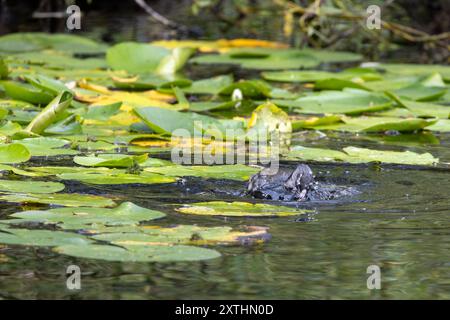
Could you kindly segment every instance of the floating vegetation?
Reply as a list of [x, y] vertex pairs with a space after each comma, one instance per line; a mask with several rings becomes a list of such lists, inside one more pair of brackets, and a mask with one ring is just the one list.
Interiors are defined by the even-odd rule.
[[[14, 213], [0, 221], [0, 243], [8, 245], [41, 246], [52, 247], [55, 252], [79, 258], [142, 262], [193, 261], [217, 258], [221, 253], [210, 246], [262, 243], [270, 238], [267, 228], [255, 226], [231, 227], [227, 225], [164, 225], [166, 215], [181, 218], [172, 212], [162, 212], [154, 201], [142, 207], [106, 192], [93, 194], [80, 192], [78, 187], [97, 188], [101, 185], [119, 188], [183, 188], [186, 181], [193, 177], [207, 183], [242, 183], [261, 170], [248, 162], [196, 163], [195, 157], [206, 151], [218, 159], [229, 151], [236, 152], [235, 143], [241, 142], [244, 148], [237, 153], [245, 153], [252, 138], [269, 133], [282, 137], [282, 148], [276, 151], [282, 161], [315, 161], [337, 163], [388, 163], [427, 166], [446, 165], [426, 150], [386, 149], [384, 143], [438, 144], [439, 140], [431, 132], [450, 132], [449, 68], [445, 66], [428, 66], [409, 64], [383, 64], [359, 65], [363, 57], [354, 53], [290, 48], [283, 44], [259, 40], [242, 39], [209, 41], [158, 41], [151, 43], [127, 42], [109, 46], [75, 35], [32, 33], [18, 33], [0, 37], [0, 90], [0, 201], [26, 206], [26, 210]], [[243, 217], [291, 217], [309, 213], [305, 208], [239, 201], [207, 201], [187, 203], [177, 198], [176, 212], [206, 220], [208, 216]], [[376, 146], [341, 144], [331, 150], [307, 141], [301, 145], [292, 137], [305, 130], [325, 136], [345, 133]], [[227, 67], [222, 74], [213, 73], [199, 77], [182, 73], [187, 64], [193, 69], [203, 64], [214, 70], [219, 65], [231, 65], [253, 70], [252, 76], [237, 78]], [[173, 163], [166, 159], [175, 148], [190, 151], [187, 163]], [[336, 62], [346, 62], [354, 66], [340, 71], [312, 70]], [[269, 135], [263, 139], [271, 151], [275, 149], [275, 140]], [[174, 139], [180, 130], [188, 135], [185, 139]], [[33, 229], [37, 225], [48, 229]]]

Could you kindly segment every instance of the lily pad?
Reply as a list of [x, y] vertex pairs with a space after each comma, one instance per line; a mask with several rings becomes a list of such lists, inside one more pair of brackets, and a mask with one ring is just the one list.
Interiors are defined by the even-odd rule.
[[3, 180], [0, 180], [0, 192], [23, 193], [52, 193], [61, 191], [65, 188], [64, 184], [56, 182], [32, 181]]
[[193, 50], [189, 48], [177, 48], [172, 50], [172, 51], [162, 47], [147, 44], [131, 42], [125, 42], [116, 45], [108, 49], [106, 57], [109, 66], [116, 70], [125, 70], [134, 73], [143, 73], [152, 72], [162, 74], [174, 73], [182, 68], [189, 57], [193, 52]]
[[315, 94], [309, 96], [301, 97], [296, 100], [271, 100], [276, 104], [280, 106], [294, 108], [294, 111], [299, 113], [314, 114], [325, 114], [329, 113], [353, 115], [360, 114], [364, 112], [374, 112], [390, 108], [392, 105], [392, 101], [383, 95], [359, 90], [346, 90], [342, 91], [325, 91]]
[[73, 245], [68, 245], [57, 247], [53, 250], [58, 253], [80, 258], [97, 259], [109, 261], [134, 262], [165, 262], [188, 261], [198, 261], [212, 259], [220, 257], [220, 253], [214, 250], [210, 249], [179, 245], [169, 246], [132, 246], [120, 247], [108, 245], [100, 245], [93, 244], [81, 246]]
[[103, 197], [94, 195], [82, 194], [71, 193], [71, 194], [64, 193], [50, 194], [31, 194], [0, 194], [0, 201], [3, 201], [15, 203], [37, 203], [53, 205], [73, 207], [81, 207], [85, 206], [94, 207], [111, 207], [115, 205], [114, 201], [108, 198]]
[[206, 215], [218, 216], [263, 217], [290, 216], [304, 214], [309, 211], [291, 207], [264, 204], [243, 202], [234, 202], [212, 201], [210, 202], [203, 202], [188, 204], [175, 210], [183, 214]]
[[84, 236], [78, 234], [66, 232], [58, 231], [41, 230], [19, 229], [8, 228], [0, 231], [0, 243], [16, 245], [37, 246], [48, 246], [73, 245], [77, 247], [82, 247], [92, 242]]
[[297, 146], [291, 150], [287, 156], [288, 159], [305, 160], [309, 160], [325, 162], [334, 162], [338, 161], [353, 163], [363, 163], [376, 162], [413, 165], [432, 165], [438, 162], [440, 159], [435, 158], [429, 153], [424, 153], [420, 154], [409, 151], [388, 151], [354, 147], [352, 146], [344, 148], [340, 151], [330, 149], [312, 148]]
[[133, 226], [137, 225], [141, 222], [158, 219], [164, 217], [164, 213], [158, 211], [140, 207], [130, 202], [125, 202], [112, 209], [106, 208], [79, 207], [77, 208], [61, 208], [51, 209], [47, 211], [24, 211], [13, 214], [10, 216], [18, 219], [7, 220], [3, 221], [12, 224], [27, 222], [39, 222], [47, 224], [54, 224], [63, 229], [80, 230], [90, 229], [94, 228], [98, 225], [105, 226]]
[[69, 173], [64, 173], [58, 174], [57, 178], [64, 180], [73, 180], [78, 181], [89, 184], [104, 185], [131, 184], [157, 184], [172, 183], [177, 181], [177, 178], [148, 172], [143, 172], [139, 174], [129, 174], [122, 171], [109, 171], [102, 172], [84, 171], [86, 172]]
[[20, 144], [14, 143], [10, 144], [0, 144], [0, 163], [7, 164], [20, 163], [25, 162], [29, 160], [31, 156], [30, 151], [24, 146]]
[[102, 228], [100, 234], [92, 236], [92, 239], [109, 242], [116, 245], [122, 246], [145, 245], [149, 246], [154, 245], [186, 244], [207, 245], [217, 244], [226, 245], [232, 244], [261, 242], [269, 239], [268, 228], [253, 226], [242, 228], [242, 230], [234, 230], [230, 227], [202, 227], [190, 225], [176, 225], [178, 226], [166, 228], [151, 226], [142, 226], [137, 228], [133, 231], [126, 232], [108, 232], [108, 229], [119, 229], [117, 228]]
[[145, 154], [136, 156], [131, 155], [117, 154], [99, 154], [101, 155], [84, 157], [78, 156], [74, 157], [73, 161], [80, 165], [94, 167], [108, 167], [125, 168], [130, 167], [136, 164], [142, 163], [146, 161], [149, 155]]
[[247, 181], [252, 175], [258, 173], [259, 169], [252, 167], [239, 164], [234, 165], [224, 165], [202, 166], [187, 166], [175, 165], [171, 166], [149, 167], [144, 169], [145, 171], [164, 175], [164, 176], [183, 177], [189, 176], [220, 179], [227, 179], [243, 181]]

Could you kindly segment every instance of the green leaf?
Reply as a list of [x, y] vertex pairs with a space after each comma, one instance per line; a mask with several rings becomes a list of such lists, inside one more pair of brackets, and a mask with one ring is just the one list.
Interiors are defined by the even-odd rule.
[[173, 74], [182, 69], [192, 54], [194, 54], [196, 50], [192, 48], [183, 48], [175, 48], [171, 51], [169, 55], [164, 57], [159, 63], [157, 69], [155, 70], [157, 74]]
[[4, 194], [0, 195], [0, 200], [3, 201], [15, 203], [36, 203], [56, 205], [62, 206], [77, 207], [87, 206], [92, 207], [110, 207], [115, 205], [115, 202], [113, 200], [103, 197], [92, 195], [71, 193], [71, 194], [58, 193], [56, 194], [33, 194]]
[[50, 94], [44, 91], [29, 84], [12, 81], [1, 81], [0, 83], [3, 87], [7, 95], [13, 99], [20, 100], [35, 104], [47, 104], [53, 99], [53, 95]]
[[19, 229], [7, 229], [0, 232], [0, 243], [17, 245], [36, 246], [48, 246], [69, 245], [73, 245], [78, 247], [82, 247], [92, 242], [84, 236], [78, 234], [58, 231], [39, 230]]
[[129, 202], [125, 202], [112, 209], [104, 208], [92, 208], [88, 207], [68, 208], [58, 208], [45, 211], [25, 211], [12, 214], [11, 217], [17, 218], [12, 220], [5, 220], [6, 223], [18, 224], [26, 222], [37, 222], [56, 225], [61, 228], [75, 230], [82, 230], [94, 228], [98, 225], [105, 226], [133, 226], [137, 225], [141, 222], [159, 219], [166, 215], [162, 212], [141, 207]]
[[287, 157], [288, 159], [297, 160], [309, 160], [325, 162], [331, 162], [340, 161], [352, 163], [358, 163], [379, 162], [399, 164], [418, 165], [432, 165], [440, 160], [435, 158], [429, 153], [420, 154], [409, 151], [391, 151], [377, 150], [354, 147], [346, 147], [341, 151], [328, 149], [314, 148], [309, 148], [297, 146], [292, 148]]
[[108, 49], [106, 59], [110, 67], [115, 70], [124, 70], [133, 73], [140, 73], [155, 72], [163, 59], [170, 56], [171, 54], [170, 50], [160, 47], [147, 44], [131, 42], [125, 42], [116, 45]]
[[188, 261], [196, 261], [212, 259], [219, 257], [220, 253], [214, 250], [210, 249], [179, 245], [169, 246], [133, 246], [121, 247], [106, 245], [96, 245], [92, 244], [82, 246], [70, 245], [61, 246], [54, 249], [58, 253], [81, 258], [96, 259], [111, 261], [134, 262], [165, 262]]
[[403, 97], [418, 101], [432, 101], [437, 99], [444, 95], [447, 91], [447, 88], [439, 87], [432, 87], [426, 86], [420, 83], [416, 83], [409, 86], [393, 91], [393, 93], [401, 97]]
[[244, 202], [234, 202], [212, 201], [210, 202], [203, 202], [188, 204], [175, 210], [184, 214], [206, 215], [221, 216], [239, 216], [264, 217], [287, 216], [300, 215], [308, 212], [309, 211], [292, 207], [270, 205], [266, 204], [256, 204]]
[[44, 75], [38, 74], [34, 75], [26, 75], [24, 76], [25, 80], [35, 87], [40, 89], [54, 96], [58, 95], [60, 92], [64, 91], [68, 91], [72, 93], [72, 91], [66, 87], [64, 83], [60, 81]]
[[233, 82], [233, 75], [221, 75], [211, 78], [194, 81], [190, 86], [188, 86], [181, 89], [186, 93], [193, 94], [208, 94], [215, 95], [219, 93], [222, 89], [232, 84]]
[[131, 155], [119, 154], [100, 154], [96, 156], [90, 156], [84, 157], [78, 156], [74, 157], [73, 161], [79, 165], [97, 167], [106, 167], [127, 168], [137, 164], [143, 163], [147, 160], [148, 156], [147, 154], [139, 155], [135, 156]]
[[181, 112], [173, 110], [155, 107], [145, 107], [141, 108], [135, 108], [134, 111], [154, 132], [171, 135], [176, 129], [186, 129], [190, 134], [194, 133], [195, 123], [196, 121], [202, 123], [205, 128], [207, 124], [214, 123], [218, 123], [218, 121], [214, 118], [189, 112]]
[[334, 130], [352, 132], [383, 132], [392, 130], [402, 132], [412, 132], [421, 130], [434, 124], [438, 120], [433, 119], [405, 118], [407, 119], [392, 117], [356, 117], [352, 118], [348, 117], [343, 117], [341, 123], [337, 123], [329, 125], [315, 126], [315, 129], [322, 130]]
[[252, 226], [253, 227], [245, 227], [240, 230], [233, 231], [231, 227], [201, 227], [193, 225], [177, 225], [177, 226], [166, 228], [151, 226], [144, 226], [133, 228], [115, 228], [108, 227], [97, 230], [89, 230], [92, 232], [100, 232], [100, 234], [91, 237], [96, 240], [104, 241], [121, 246], [145, 246], [183, 244], [207, 245], [218, 244], [222, 245], [260, 242], [265, 240], [270, 236], [267, 232], [268, 228]]
[[58, 119], [59, 115], [67, 109], [72, 101], [73, 94], [68, 91], [63, 91], [48, 104], [30, 123], [25, 130], [26, 131], [38, 134], [42, 133], [43, 131]]
[[45, 49], [51, 49], [70, 52], [72, 53], [87, 54], [95, 54], [104, 52], [105, 46], [85, 37], [75, 35], [63, 34], [52, 34], [35, 32], [29, 33], [16, 33], [5, 35], [0, 37], [0, 52], [16, 53], [31, 51], [37, 51]]
[[57, 138], [45, 137], [38, 137], [34, 138], [26, 138], [21, 140], [15, 141], [19, 144], [22, 145], [28, 149], [32, 156], [45, 156], [68, 155], [74, 155], [79, 153], [78, 151], [66, 148], [63, 148], [70, 145], [70, 141], [62, 139]]
[[56, 182], [32, 181], [26, 181], [4, 180], [0, 180], [0, 192], [23, 193], [52, 193], [61, 191], [65, 188], [64, 184]]
[[0, 163], [8, 164], [19, 163], [25, 162], [29, 160], [31, 156], [30, 151], [24, 146], [20, 144], [12, 143], [14, 144], [8, 144], [4, 145], [0, 144]]
[[227, 179], [243, 181], [247, 181], [252, 175], [257, 173], [260, 169], [239, 164], [234, 165], [225, 165], [203, 166], [186, 166], [176, 165], [144, 168], [144, 171], [159, 174], [166, 176], [179, 177], [184, 177], [188, 176], [208, 178], [221, 179]]
[[157, 184], [172, 183], [177, 181], [176, 178], [148, 172], [143, 172], [139, 174], [127, 174], [124, 170], [100, 171], [93, 171], [91, 169], [84, 172], [70, 172], [58, 174], [58, 178], [65, 180], [74, 180], [89, 184], [104, 185], [129, 184]]
[[325, 91], [307, 96], [298, 98], [299, 99], [291, 101], [285, 100], [271, 100], [279, 106], [289, 107], [294, 108], [294, 112], [309, 114], [344, 114], [353, 115], [365, 112], [373, 112], [383, 110], [391, 107], [392, 101], [383, 95], [364, 91], [350, 89], [352, 90], [336, 91]]
[[407, 109], [416, 116], [421, 117], [435, 117], [439, 118], [446, 119], [450, 118], [450, 107], [440, 105], [431, 103], [414, 101], [406, 98], [401, 98], [391, 92], [386, 92], [391, 98], [401, 106]]
[[89, 106], [88, 111], [84, 116], [85, 119], [92, 119], [96, 120], [105, 121], [109, 119], [112, 116], [118, 113], [122, 104], [122, 102], [117, 102], [112, 104], [104, 105], [93, 105]]

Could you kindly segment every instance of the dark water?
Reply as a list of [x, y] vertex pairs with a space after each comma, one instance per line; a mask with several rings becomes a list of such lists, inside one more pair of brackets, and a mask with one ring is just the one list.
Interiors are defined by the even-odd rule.
[[[203, 200], [222, 200], [224, 196], [211, 192], [201, 195], [185, 192], [177, 186], [127, 188], [86, 186], [78, 184], [68, 184], [68, 190], [117, 195], [142, 206], [164, 211], [168, 216], [164, 221], [165, 226], [172, 223], [196, 223], [207, 226], [228, 225], [233, 226], [250, 225], [269, 226], [272, 238], [268, 243], [252, 246], [219, 247], [222, 257], [210, 261], [182, 263], [117, 263], [73, 258], [56, 254], [46, 248], [14, 246], [0, 247], [0, 298], [37, 299], [71, 298], [92, 299], [315, 299], [319, 298], [334, 299], [354, 298], [369, 299], [387, 298], [392, 299], [450, 299], [450, 232], [449, 209], [450, 171], [436, 168], [410, 168], [398, 166], [350, 165], [326, 165], [312, 164], [312, 169], [326, 180], [336, 180], [356, 187], [362, 192], [354, 197], [331, 202], [313, 203], [306, 205], [317, 211], [302, 222], [296, 222], [294, 218], [243, 218], [193, 217], [176, 213], [171, 204]], [[138, 15], [131, 19], [119, 11], [112, 15], [92, 15], [85, 22], [83, 31], [98, 39], [108, 35], [115, 41], [134, 39], [142, 41], [167, 35], [167, 31], [149, 21], [145, 15]], [[428, 144], [414, 135], [407, 143], [387, 141], [383, 139], [331, 134], [325, 139], [299, 133], [294, 140], [295, 144], [336, 148], [348, 144], [368, 147], [402, 149], [402, 143], [412, 151], [431, 152], [443, 162], [450, 162], [450, 135], [439, 135], [437, 144]], [[263, 24], [269, 17], [263, 14], [260, 19], [227, 31], [199, 19], [199, 25], [209, 27], [203, 31], [203, 38], [225, 35], [253, 35], [280, 41], [278, 20], [272, 20], [272, 25]], [[79, 265], [82, 271], [82, 290], [73, 292], [66, 289], [66, 267], [73, 264]], [[378, 265], [381, 269], [382, 290], [367, 290], [368, 265]], [[38, 30], [48, 27], [42, 23], [27, 24], [21, 23], [3, 25], [3, 32], [22, 30]], [[0, 218], [24, 208], [0, 204]], [[244, 187], [242, 183], [234, 182], [225, 186], [239, 189]]]

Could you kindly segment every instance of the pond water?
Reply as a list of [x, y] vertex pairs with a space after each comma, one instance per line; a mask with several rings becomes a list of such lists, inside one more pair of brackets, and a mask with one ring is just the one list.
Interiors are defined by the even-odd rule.
[[[176, 185], [119, 187], [115, 186], [90, 186], [77, 183], [66, 183], [67, 192], [84, 192], [118, 197], [144, 207], [157, 209], [167, 214], [164, 224], [199, 224], [207, 226], [227, 225], [235, 227], [246, 225], [268, 226], [272, 237], [267, 243], [248, 246], [219, 247], [221, 258], [198, 262], [168, 263], [125, 263], [73, 258], [57, 254], [46, 248], [16, 246], [0, 247], [0, 299], [58, 299], [65, 298], [88, 299], [341, 299], [349, 298], [358, 299], [450, 299], [450, 231], [449, 210], [450, 170], [443, 168], [407, 167], [396, 165], [365, 165], [319, 164], [311, 164], [312, 170], [325, 180], [356, 187], [361, 192], [353, 197], [331, 201], [315, 202], [300, 205], [316, 210], [306, 218], [299, 220], [287, 217], [273, 218], [247, 218], [197, 217], [182, 215], [174, 211], [172, 204], [211, 200], [240, 200], [240, 198], [209, 190], [203, 193], [189, 192]], [[395, 141], [395, 137], [359, 136], [333, 133], [324, 138], [301, 132], [295, 135], [292, 143], [307, 146], [336, 148], [348, 144], [367, 147], [380, 147], [403, 150], [405, 145], [413, 152], [430, 152], [442, 162], [450, 162], [450, 136], [442, 134], [431, 140], [415, 134], [406, 141]], [[87, 21], [87, 26], [114, 24], [120, 21], [115, 41], [127, 39], [147, 40], [154, 31], [148, 24], [147, 17], [143, 15], [130, 25], [119, 15], [100, 17]], [[70, 292], [66, 287], [66, 267], [74, 264], [80, 266], [82, 273], [82, 290]], [[369, 274], [365, 272], [369, 265], [378, 265], [381, 269], [382, 290], [368, 290], [366, 283]], [[0, 218], [27, 208], [0, 203]], [[225, 186], [239, 191], [245, 187], [245, 182], [231, 182]], [[46, 159], [55, 164], [65, 165], [67, 160]], [[220, 189], [222, 184], [210, 179], [209, 184]], [[270, 35], [267, 26], [258, 36]], [[206, 181], [192, 180], [204, 188]], [[90, 33], [102, 35], [92, 26]], [[278, 35], [273, 35], [268, 39], [277, 40]]]

